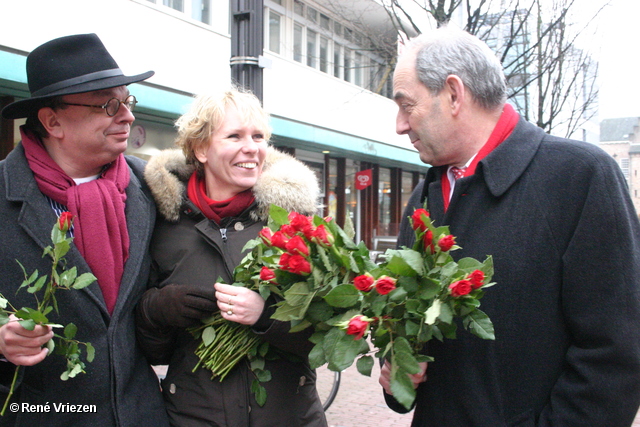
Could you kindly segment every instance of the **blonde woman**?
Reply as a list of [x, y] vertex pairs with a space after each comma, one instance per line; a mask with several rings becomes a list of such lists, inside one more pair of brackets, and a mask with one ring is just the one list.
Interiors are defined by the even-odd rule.
[[[270, 147], [268, 143], [270, 136], [269, 118], [254, 95], [233, 89], [218, 95], [204, 95], [197, 98], [188, 112], [177, 121], [179, 150], [168, 150], [149, 160], [145, 175], [158, 207], [158, 219], [151, 244], [153, 266], [150, 284], [138, 307], [138, 338], [152, 364], [169, 364], [162, 388], [169, 416], [173, 426], [326, 426], [326, 420], [315, 386], [315, 373], [306, 362], [311, 345], [306, 334], [290, 334], [290, 324], [271, 320], [274, 301], [266, 301], [257, 293], [248, 289], [213, 283], [220, 277], [226, 283], [232, 283], [232, 273], [243, 257], [242, 249], [247, 241], [256, 237], [264, 225], [270, 203], [305, 214], [313, 214], [317, 208], [318, 184], [312, 171], [295, 159]], [[194, 353], [198, 343], [185, 328], [200, 324], [200, 320], [219, 310], [227, 320], [250, 326], [265, 341], [290, 355], [266, 362], [273, 379], [263, 384], [267, 391], [267, 402], [262, 407], [257, 404], [250, 387], [254, 377], [246, 361], [242, 362], [221, 382], [211, 378], [211, 372], [203, 368], [191, 372], [199, 359]]]

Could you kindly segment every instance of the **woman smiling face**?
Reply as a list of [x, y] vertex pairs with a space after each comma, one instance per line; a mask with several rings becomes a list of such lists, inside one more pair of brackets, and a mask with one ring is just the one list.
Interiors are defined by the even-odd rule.
[[208, 197], [217, 201], [226, 200], [254, 186], [260, 176], [266, 155], [267, 143], [264, 130], [242, 115], [232, 103], [225, 108], [225, 116], [220, 127], [213, 132], [209, 143], [204, 150], [195, 153], [197, 158], [204, 166], [204, 174]]

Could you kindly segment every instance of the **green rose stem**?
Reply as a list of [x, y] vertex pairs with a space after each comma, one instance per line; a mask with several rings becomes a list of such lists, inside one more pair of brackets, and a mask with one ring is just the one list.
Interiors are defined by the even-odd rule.
[[[63, 212], [53, 227], [51, 234], [52, 246], [47, 246], [44, 250], [43, 257], [49, 255], [52, 259], [51, 273], [47, 282], [47, 276], [39, 277], [37, 270], [29, 277], [23, 265], [17, 261], [23, 272], [25, 279], [18, 289], [26, 287], [28, 292], [33, 294], [38, 302], [36, 310], [25, 308], [18, 310], [0, 293], [0, 326], [10, 322], [9, 314], [14, 314], [25, 329], [33, 330], [36, 325], [59, 327], [63, 325], [51, 324], [46, 316], [54, 309], [58, 314], [58, 308], [54, 293], [59, 289], [82, 289], [96, 281], [96, 277], [90, 273], [85, 273], [78, 276], [76, 266], [66, 271], [64, 257], [70, 249], [73, 237], [66, 237], [67, 232], [71, 227], [73, 219], [69, 212]], [[54, 333], [54, 337], [60, 340], [62, 348], [62, 353], [67, 359], [67, 370], [60, 376], [63, 381], [73, 377], [84, 370], [84, 363], [80, 360], [78, 344], [83, 344], [86, 348], [87, 353], [86, 360], [92, 362], [96, 351], [90, 343], [84, 343], [73, 339], [77, 331], [76, 326], [71, 323], [64, 328], [64, 337]], [[14, 392], [18, 376], [22, 366], [16, 365], [10, 389], [1, 411], [0, 416], [4, 416], [7, 407]], [[45, 343], [50, 355], [55, 347], [53, 339]], [[44, 294], [42, 300], [38, 300], [37, 293], [44, 288]], [[62, 272], [56, 271], [60, 265]], [[5, 310], [10, 305], [11, 311]]]
[[206, 329], [213, 328], [215, 332], [215, 337], [209, 342], [203, 338], [195, 352], [199, 358], [198, 362], [191, 372], [195, 372], [202, 365], [213, 373], [212, 379], [218, 377], [221, 382], [228, 374], [255, 346], [259, 345], [260, 340], [256, 335], [251, 332], [247, 326], [224, 320], [218, 312], [211, 321], [197, 328], [190, 330], [193, 332], [200, 331], [204, 334]]

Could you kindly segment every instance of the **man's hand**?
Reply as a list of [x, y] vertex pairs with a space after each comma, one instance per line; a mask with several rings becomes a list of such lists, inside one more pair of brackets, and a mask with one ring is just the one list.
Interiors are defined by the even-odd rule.
[[43, 347], [54, 335], [51, 326], [46, 326], [36, 325], [33, 331], [27, 330], [18, 323], [18, 319], [12, 314], [8, 323], [0, 327], [0, 353], [10, 362], [16, 365], [31, 366], [41, 362], [48, 355], [48, 349]]
[[[382, 366], [380, 375], [379, 382], [382, 386], [385, 392], [390, 395], [394, 395], [393, 394], [390, 387], [391, 371], [391, 364], [389, 361], [385, 361], [384, 365]], [[418, 387], [420, 383], [425, 382], [427, 378], [426, 372], [427, 368], [427, 362], [423, 362], [418, 365], [420, 365], [420, 372], [416, 374], [409, 375], [410, 378], [413, 384], [414, 389]]]

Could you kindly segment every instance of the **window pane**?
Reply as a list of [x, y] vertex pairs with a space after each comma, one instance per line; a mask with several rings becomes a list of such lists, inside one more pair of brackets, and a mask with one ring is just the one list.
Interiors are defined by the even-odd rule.
[[342, 36], [342, 26], [340, 23], [336, 22], [334, 22], [333, 25], [334, 33], [338, 36]]
[[294, 60], [298, 62], [302, 62], [303, 36], [303, 28], [301, 25], [295, 24], [294, 29], [294, 53], [293, 51]]
[[391, 205], [391, 200], [390, 169], [386, 168], [379, 168], [379, 187], [378, 191], [379, 201], [379, 223], [377, 229], [377, 235], [390, 235], [391, 231], [389, 227], [390, 223]]
[[328, 72], [328, 50], [329, 42], [327, 38], [321, 36], [320, 41], [320, 70], [324, 72]]
[[362, 54], [358, 53], [355, 54], [354, 69], [354, 83], [359, 86], [363, 86], [362, 72], [363, 68], [363, 58]]
[[294, 0], [294, 11], [297, 15], [301, 16], [304, 16], [305, 5], [299, 0]]
[[413, 190], [412, 186], [413, 182], [413, 173], [404, 171], [403, 170], [402, 175], [401, 191], [402, 191], [401, 197], [402, 211], [403, 212], [407, 205], [410, 197]]
[[210, 0], [192, 0], [192, 14], [197, 14], [200, 16], [194, 16], [194, 18], [206, 24], [211, 24], [210, 15], [211, 11], [210, 4]]
[[317, 34], [314, 30], [307, 29], [307, 65], [314, 68], [316, 67], [316, 60], [317, 56], [316, 52], [317, 42]]
[[280, 36], [281, 16], [271, 11], [269, 17], [269, 50], [275, 53], [280, 53]]
[[331, 21], [329, 17], [323, 14], [320, 14], [320, 24], [321, 28], [325, 29], [329, 31], [331, 30]]
[[310, 7], [307, 6], [307, 18], [311, 21], [315, 23], [318, 23], [318, 12], [314, 8]]
[[342, 47], [339, 45], [334, 43], [333, 64], [333, 75], [336, 77], [340, 78], [341, 76], [341, 59]]
[[352, 65], [351, 60], [351, 50], [347, 48], [344, 48], [344, 73], [343, 77], [345, 81], [350, 82], [351, 82], [351, 69]]
[[167, 6], [179, 11], [184, 11], [183, 5], [183, 1], [181, 0], [163, 0], [163, 5]]

